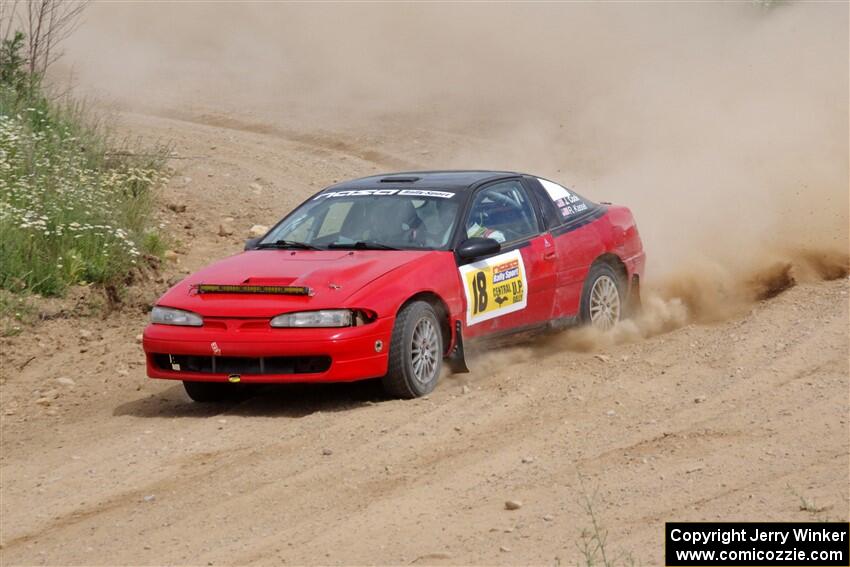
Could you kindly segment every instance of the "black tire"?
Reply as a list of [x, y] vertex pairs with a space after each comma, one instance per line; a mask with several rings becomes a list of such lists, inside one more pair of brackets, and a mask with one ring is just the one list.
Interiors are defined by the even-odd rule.
[[[382, 379], [383, 386], [387, 394], [393, 397], [409, 399], [425, 395], [434, 390], [440, 375], [444, 351], [442, 334], [439, 321], [433, 308], [427, 302], [417, 301], [402, 307], [396, 318], [390, 343], [388, 372]], [[433, 371], [419, 371], [422, 379], [418, 378], [414, 365], [413, 339], [418, 325], [429, 322], [436, 335], [436, 355], [432, 365], [428, 365]]]
[[617, 312], [614, 318], [614, 323], [622, 320], [627, 312], [625, 284], [621, 275], [609, 264], [605, 262], [598, 262], [592, 265], [584, 284], [580, 302], [580, 317], [582, 324], [594, 324], [591, 314], [591, 298], [595, 285], [606, 278], [612, 282], [617, 293]]
[[187, 394], [193, 401], [204, 403], [223, 402], [237, 399], [243, 394], [243, 389], [239, 387], [241, 385], [219, 382], [187, 381], [182, 381]]

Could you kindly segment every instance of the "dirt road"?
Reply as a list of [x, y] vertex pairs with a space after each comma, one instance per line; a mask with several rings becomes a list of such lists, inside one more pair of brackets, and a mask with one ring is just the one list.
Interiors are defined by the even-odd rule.
[[[688, 325], [653, 337], [588, 352], [569, 351], [565, 337], [476, 357], [469, 376], [446, 376], [431, 397], [413, 401], [386, 401], [374, 383], [316, 387], [274, 387], [243, 403], [205, 407], [189, 402], [180, 385], [146, 379], [138, 335], [146, 320], [141, 307], [168, 286], [151, 279], [132, 292], [139, 309], [98, 319], [55, 317], [0, 343], [2, 358], [2, 527], [0, 556], [4, 565], [231, 564], [574, 564], [581, 560], [580, 544], [591, 526], [587, 503], [608, 534], [608, 554], [630, 554], [638, 564], [660, 564], [665, 520], [778, 520], [848, 519], [848, 429], [848, 280], [844, 278], [801, 284], [713, 325]], [[250, 225], [271, 223], [321, 185], [360, 174], [422, 165], [409, 156], [433, 157], [421, 152], [451, 152], [455, 142], [447, 134], [438, 145], [426, 137], [377, 146], [365, 138], [275, 128], [232, 116], [188, 112], [180, 116], [122, 114], [120, 126], [147, 139], [174, 140], [176, 173], [163, 196], [161, 219], [174, 240], [179, 262], [167, 266], [162, 281], [239, 249]], [[234, 235], [217, 236], [223, 218], [233, 217]], [[521, 500], [519, 510], [505, 510], [505, 500]], [[186, 212], [173, 212], [167, 204], [186, 204]]]

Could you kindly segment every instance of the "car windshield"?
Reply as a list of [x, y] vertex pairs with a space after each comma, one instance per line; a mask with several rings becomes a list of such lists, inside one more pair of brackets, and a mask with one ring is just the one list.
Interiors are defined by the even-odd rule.
[[282, 247], [331, 249], [336, 248], [365, 249], [445, 249], [448, 245], [458, 212], [459, 200], [453, 193], [434, 191], [398, 191], [390, 190], [380, 195], [368, 194], [364, 191], [350, 191], [322, 193], [295, 210], [259, 243], [260, 248]]

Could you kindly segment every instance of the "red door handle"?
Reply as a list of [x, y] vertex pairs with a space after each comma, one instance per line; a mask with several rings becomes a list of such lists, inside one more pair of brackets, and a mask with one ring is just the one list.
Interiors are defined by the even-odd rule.
[[546, 260], [553, 260], [555, 259], [557, 255], [555, 251], [550, 251], [552, 252], [545, 252], [542, 257]]

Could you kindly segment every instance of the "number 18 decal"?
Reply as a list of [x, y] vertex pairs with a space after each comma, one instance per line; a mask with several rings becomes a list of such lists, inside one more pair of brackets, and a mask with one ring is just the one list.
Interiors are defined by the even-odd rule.
[[459, 271], [464, 285], [467, 304], [467, 325], [471, 325], [523, 309], [527, 306], [527, 286], [526, 275], [522, 256], [519, 250], [516, 250], [460, 267]]

